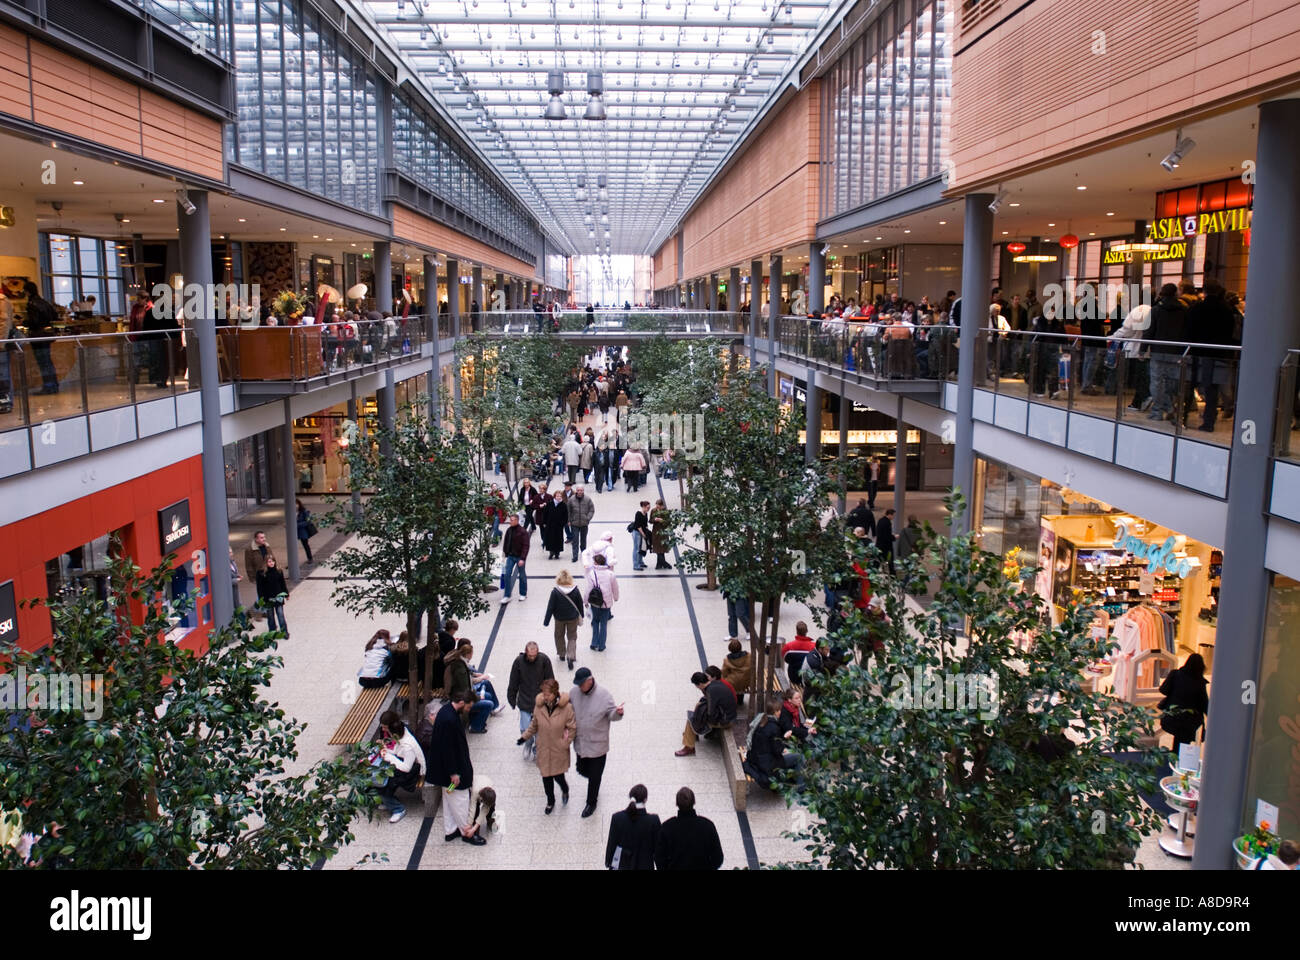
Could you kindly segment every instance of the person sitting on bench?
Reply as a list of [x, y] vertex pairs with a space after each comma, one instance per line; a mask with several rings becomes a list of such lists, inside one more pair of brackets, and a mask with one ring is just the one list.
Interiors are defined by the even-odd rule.
[[367, 688], [377, 688], [387, 686], [391, 680], [391, 635], [389, 631], [380, 629], [367, 643], [363, 665], [358, 674], [360, 686]]
[[[746, 759], [742, 766], [743, 771], [762, 787], [773, 790], [784, 777], [784, 770], [798, 770], [801, 764], [800, 757], [785, 752], [787, 739], [793, 735], [783, 730], [780, 718], [783, 706], [782, 694], [773, 692], [767, 695], [764, 714], [753, 729]], [[802, 776], [796, 785], [802, 786]]]
[[709, 666], [706, 672], [695, 672], [690, 681], [702, 692], [703, 696], [693, 711], [688, 712], [688, 717], [683, 734], [683, 747], [675, 752], [675, 756], [682, 757], [694, 755], [698, 737], [711, 735], [714, 730], [725, 730], [734, 724], [737, 713], [736, 693], [732, 685], [722, 678], [721, 670], [715, 666]]
[[425, 758], [423, 750], [413, 734], [405, 725], [396, 711], [388, 710], [380, 717], [379, 745], [380, 755], [384, 761], [392, 766], [393, 772], [379, 790], [382, 804], [391, 811], [390, 823], [396, 823], [405, 816], [405, 807], [396, 797], [396, 789], [414, 790], [419, 780]]

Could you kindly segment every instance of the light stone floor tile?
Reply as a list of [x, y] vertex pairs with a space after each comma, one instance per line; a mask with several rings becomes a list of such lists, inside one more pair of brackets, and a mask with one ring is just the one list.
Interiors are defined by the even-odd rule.
[[[587, 782], [569, 769], [570, 803], [545, 816], [542, 785], [535, 765], [525, 762], [514, 742], [518, 734], [518, 714], [510, 710], [490, 721], [487, 735], [469, 737], [477, 781], [489, 777], [498, 793], [502, 830], [481, 848], [444, 840], [441, 812], [435, 815], [419, 864], [419, 869], [601, 869], [610, 816], [625, 805], [629, 788], [638, 781], [648, 786], [650, 810], [668, 819], [676, 790], [685, 784], [696, 792], [698, 812], [715, 822], [725, 852], [724, 870], [747, 865], [745, 845], [718, 747], [703, 742], [694, 758], [675, 758], [687, 709], [699, 698], [688, 677], [702, 666], [687, 606], [689, 596], [699, 628], [706, 662], [719, 663], [726, 652], [726, 603], [718, 592], [696, 589], [703, 576], [687, 575], [685, 591], [677, 569], [667, 576], [631, 571], [631, 536], [625, 531], [640, 500], [659, 497], [653, 481], [639, 492], [594, 493], [594, 483], [586, 486], [597, 507], [588, 543], [608, 530], [614, 532], [620, 591], [605, 653], [589, 651], [590, 626], [580, 627], [577, 665], [592, 668], [597, 680], [626, 705], [626, 719], [613, 725], [611, 746], [596, 815], [581, 819]], [[382, 625], [395, 633], [403, 627], [398, 616], [356, 617], [337, 609], [330, 600], [332, 571], [328, 561], [316, 565], [292, 593], [286, 610], [292, 636], [279, 647], [286, 665], [275, 677], [269, 697], [309, 726], [299, 741], [301, 758], [294, 771], [342, 751], [326, 742], [348, 710], [365, 641]], [[566, 552], [558, 562], [547, 559], [535, 532], [530, 553], [528, 600], [499, 605], [499, 592], [484, 595], [490, 608], [461, 622], [460, 636], [470, 639], [503, 698], [512, 660], [530, 639], [551, 657], [563, 690], [569, 690], [572, 674], [555, 657], [551, 628], [541, 624], [550, 587], [560, 569], [579, 570]], [[354, 823], [355, 840], [324, 866], [328, 869], [406, 869], [416, 847], [425, 810], [418, 798], [402, 796], [408, 811], [403, 821], [389, 825], [386, 814]], [[745, 820], [758, 858], [764, 864], [808, 859], [800, 844], [781, 835], [800, 826], [801, 809], [789, 809], [779, 797], [751, 788]], [[812, 620], [808, 606], [790, 602], [782, 604], [780, 636], [792, 637], [797, 619]], [[1179, 868], [1186, 865], [1162, 854], [1152, 837], [1143, 846], [1139, 860], [1149, 867]], [[387, 854], [388, 863], [355, 865], [370, 853]], [[668, 505], [678, 505], [677, 484], [664, 484]]]

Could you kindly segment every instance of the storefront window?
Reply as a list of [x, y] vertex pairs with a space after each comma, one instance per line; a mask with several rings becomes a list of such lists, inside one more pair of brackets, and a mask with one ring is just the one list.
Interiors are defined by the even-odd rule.
[[1274, 833], [1292, 840], [1300, 839], [1300, 582], [1275, 574], [1269, 595], [1247, 790], [1247, 801], [1242, 823], [1249, 828], [1254, 825], [1258, 802], [1262, 801], [1277, 809]]
[[43, 232], [39, 234], [43, 295], [54, 303], [65, 308], [94, 296], [95, 303], [92, 313], [97, 316], [121, 316], [125, 315], [124, 282], [121, 261], [130, 251], [110, 240]]

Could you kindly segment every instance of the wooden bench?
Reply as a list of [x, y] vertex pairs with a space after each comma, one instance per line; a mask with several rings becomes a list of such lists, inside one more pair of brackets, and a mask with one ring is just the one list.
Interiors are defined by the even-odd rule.
[[[392, 684], [382, 687], [362, 688], [361, 692], [342, 722], [329, 741], [329, 745], [355, 745], [366, 739], [377, 716], [394, 689]], [[408, 696], [409, 686], [406, 682], [397, 687], [395, 699], [400, 699]]]

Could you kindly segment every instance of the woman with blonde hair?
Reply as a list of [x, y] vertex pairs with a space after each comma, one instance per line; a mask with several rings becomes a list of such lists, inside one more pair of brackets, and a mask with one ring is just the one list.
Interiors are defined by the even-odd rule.
[[558, 658], [567, 661], [568, 669], [573, 670], [576, 658], [578, 625], [583, 618], [584, 604], [581, 590], [576, 586], [570, 573], [565, 569], [558, 574], [549, 598], [543, 621], [544, 628], [554, 618], [554, 636]]

